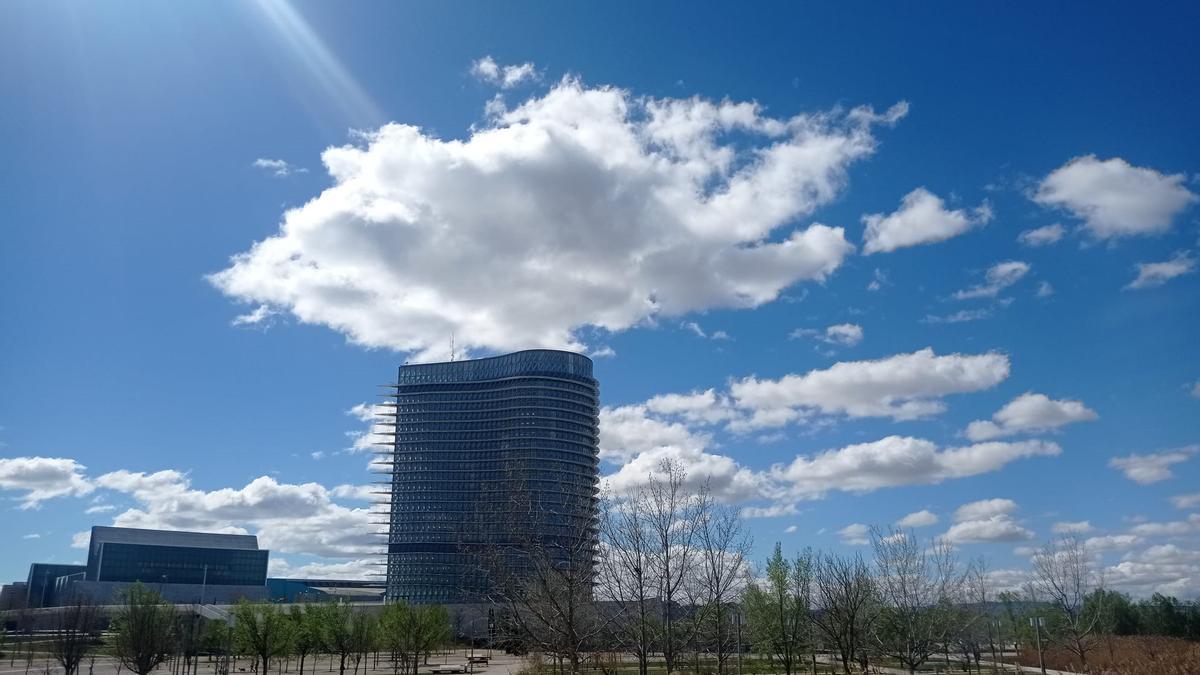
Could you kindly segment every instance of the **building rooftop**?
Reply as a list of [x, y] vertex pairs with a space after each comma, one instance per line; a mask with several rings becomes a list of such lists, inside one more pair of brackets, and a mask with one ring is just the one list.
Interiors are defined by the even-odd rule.
[[100, 543], [121, 543], [151, 545], [248, 550], [258, 550], [257, 536], [253, 535], [209, 533], [99, 526], [94, 526], [91, 530], [91, 548], [95, 549]]

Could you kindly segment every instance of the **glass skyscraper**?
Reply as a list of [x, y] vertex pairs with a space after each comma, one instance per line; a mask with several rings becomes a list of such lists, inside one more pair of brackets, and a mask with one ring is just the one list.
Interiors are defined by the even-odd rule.
[[541, 543], [552, 549], [596, 550], [598, 471], [598, 385], [592, 374], [592, 360], [580, 354], [554, 350], [528, 350], [491, 358], [401, 366], [382, 413], [386, 450], [380, 454], [389, 479], [386, 600], [416, 603], [471, 603], [485, 599], [497, 580], [485, 561], [501, 551], [510, 570], [520, 571], [522, 552]]

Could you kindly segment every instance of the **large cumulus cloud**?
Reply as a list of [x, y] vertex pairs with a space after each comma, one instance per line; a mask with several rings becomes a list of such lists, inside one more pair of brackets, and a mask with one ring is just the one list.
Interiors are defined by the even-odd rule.
[[417, 127], [393, 123], [361, 136], [359, 144], [327, 149], [322, 158], [334, 184], [305, 205], [286, 212], [278, 232], [232, 258], [230, 266], [208, 278], [229, 297], [340, 331], [355, 343], [439, 356], [452, 333], [465, 348], [496, 350], [533, 346], [583, 348], [580, 330], [592, 326], [615, 332], [665, 316], [716, 307], [753, 307], [772, 300], [797, 281], [826, 279], [853, 250], [841, 227], [799, 222], [842, 190], [849, 165], [875, 151], [874, 124], [896, 122], [907, 110], [903, 103], [880, 115], [866, 108], [778, 118], [767, 116], [757, 104], [707, 100], [638, 98], [619, 88], [588, 86], [568, 78], [510, 111], [493, 101], [486, 124], [463, 139], [443, 139]]

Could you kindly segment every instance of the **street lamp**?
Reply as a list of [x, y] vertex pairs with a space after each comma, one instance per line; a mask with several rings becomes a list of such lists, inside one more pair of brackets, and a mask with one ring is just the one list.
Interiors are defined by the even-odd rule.
[[742, 622], [742, 616], [740, 611], [735, 611], [734, 617], [735, 617], [736, 638], [737, 650], [737, 675], [742, 675], [742, 640], [741, 636]]
[[1038, 616], [1029, 618], [1029, 624], [1035, 628], [1035, 637], [1038, 654], [1040, 671], [1045, 675], [1047, 671], [1044, 662], [1042, 643], [1040, 633], [1045, 624], [1043, 617]]

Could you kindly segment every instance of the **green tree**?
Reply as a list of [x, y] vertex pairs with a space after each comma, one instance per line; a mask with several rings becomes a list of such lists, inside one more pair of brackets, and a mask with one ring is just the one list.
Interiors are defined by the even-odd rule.
[[292, 653], [299, 657], [299, 675], [304, 675], [305, 662], [308, 656], [320, 649], [323, 643], [321, 616], [319, 607], [312, 605], [291, 605], [287, 617], [290, 624], [291, 645]]
[[350, 623], [350, 635], [351, 657], [354, 663], [354, 673], [357, 675], [360, 663], [367, 653], [373, 650], [376, 642], [376, 622], [372, 615], [360, 609], [352, 611]]
[[404, 603], [396, 603], [385, 607], [379, 619], [380, 629], [384, 645], [393, 654], [394, 672], [416, 675], [422, 654], [428, 654], [448, 641], [450, 634], [450, 619], [445, 607], [431, 605], [411, 606]]
[[351, 606], [337, 603], [319, 606], [322, 640], [325, 648], [339, 657], [339, 675], [344, 675], [347, 660], [353, 652], [354, 646], [351, 623], [352, 619], [352, 611]]
[[228, 672], [229, 662], [232, 652], [235, 631], [232, 626], [224, 621], [215, 620], [204, 623], [201, 635], [201, 648], [211, 655], [219, 656], [219, 662], [222, 672]]
[[812, 551], [806, 550], [791, 562], [782, 555], [781, 545], [777, 542], [772, 557], [767, 561], [765, 586], [752, 581], [747, 587], [743, 600], [752, 637], [759, 651], [778, 657], [786, 675], [791, 675], [801, 667], [805, 651], [812, 651], [811, 637], [812, 629], [811, 621]]
[[1104, 634], [1113, 635], [1133, 635], [1142, 633], [1142, 621], [1137, 608], [1125, 594], [1113, 590], [1097, 589], [1084, 600], [1085, 612], [1096, 611], [1099, 615], [1099, 631]]
[[1175, 637], [1185, 637], [1187, 633], [1187, 617], [1184, 609], [1179, 601], [1174, 597], [1155, 593], [1150, 598], [1139, 603], [1142, 617], [1148, 633], [1156, 635]]
[[285, 653], [289, 645], [290, 635], [290, 624], [286, 616], [274, 605], [263, 603], [253, 603], [243, 600], [236, 605], [234, 610], [235, 624], [235, 635], [244, 652], [254, 655], [260, 666], [260, 675], [268, 675], [270, 663], [272, 659]]
[[166, 660], [174, 650], [176, 643], [176, 611], [173, 605], [165, 601], [160, 594], [139, 582], [131, 586], [122, 596], [122, 602], [114, 618], [112, 645], [114, 654], [121, 664], [138, 675], [146, 675]]

